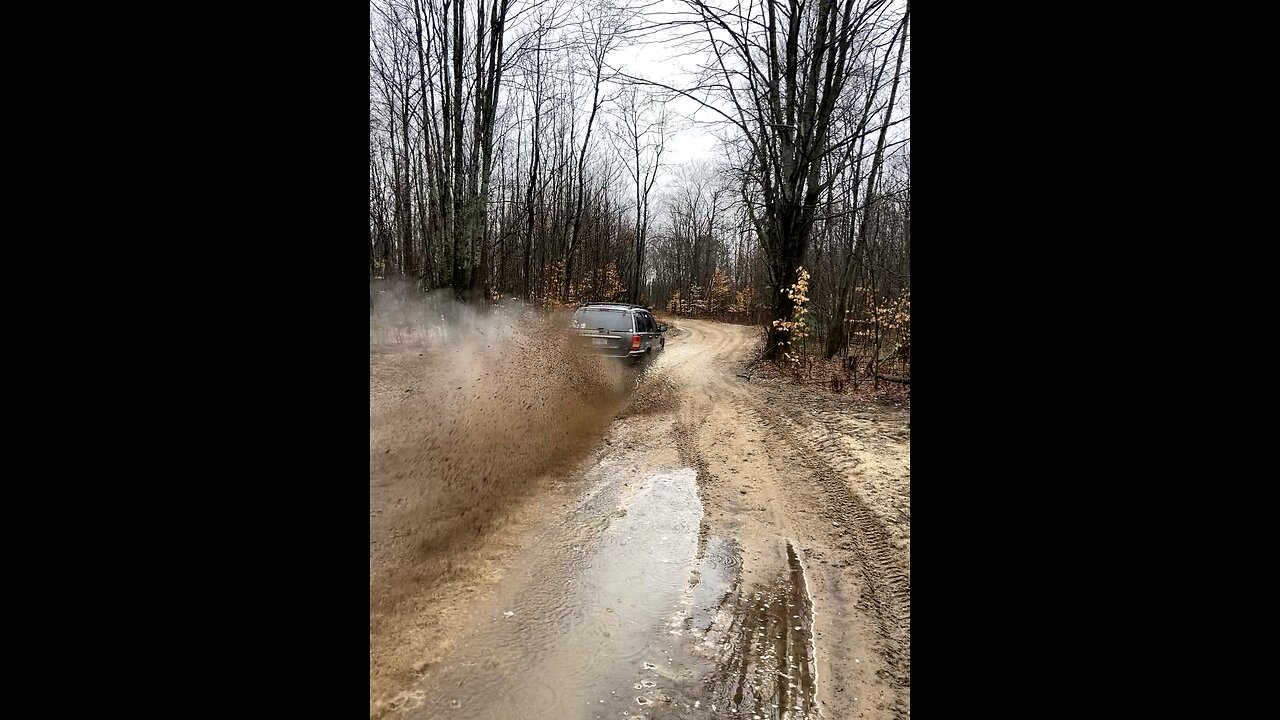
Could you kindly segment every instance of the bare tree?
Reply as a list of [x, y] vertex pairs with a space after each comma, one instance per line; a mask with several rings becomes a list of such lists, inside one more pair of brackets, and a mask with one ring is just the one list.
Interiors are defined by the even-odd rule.
[[597, 114], [602, 104], [601, 83], [608, 53], [618, 44], [625, 22], [625, 17], [615, 9], [601, 2], [585, 10], [585, 17], [582, 23], [582, 44], [592, 78], [591, 90], [592, 98], [581, 148], [578, 153], [576, 172], [577, 184], [572, 217], [572, 228], [564, 259], [563, 295], [567, 299], [572, 275], [574, 252], [577, 247], [580, 229], [585, 181], [584, 167]]
[[634, 259], [628, 299], [633, 303], [639, 303], [642, 296], [642, 277], [649, 220], [649, 200], [660, 169], [666, 138], [667, 116], [665, 105], [653, 116], [654, 99], [650, 95], [641, 100], [637, 88], [633, 87], [622, 93], [617, 104], [617, 127], [612, 132], [620, 144], [618, 151], [632, 178], [635, 191]]
[[[905, 286], [909, 266], [909, 170], [902, 140], [890, 131], [904, 121], [898, 83], [907, 84], [907, 17], [887, 0], [769, 0], [745, 6], [733, 0], [685, 0], [681, 16], [641, 26], [635, 6], [545, 0], [370, 0], [370, 274], [417, 278], [421, 289], [450, 287], [458, 298], [478, 302], [498, 291], [545, 303], [576, 302], [597, 294], [662, 304], [674, 294], [701, 301], [715, 285], [718, 305], [757, 317], [757, 298], [768, 299], [769, 320], [791, 317], [786, 289], [802, 264], [810, 271], [814, 333], [826, 331], [824, 347], [832, 354], [847, 345], [842, 318], [867, 315], [865, 289], [873, 286], [877, 308]], [[697, 60], [695, 81], [679, 86], [636, 78], [617, 62], [628, 43], [672, 33], [682, 57]], [[686, 123], [715, 132], [727, 165], [670, 167], [671, 138]], [[790, 346], [785, 327], [770, 333], [770, 352]], [[695, 118], [669, 103], [680, 96], [701, 108]], [[610, 147], [601, 146], [599, 124], [608, 131]]]
[[790, 331], [778, 322], [791, 318], [795, 302], [785, 290], [796, 282], [823, 194], [829, 190], [833, 178], [823, 175], [824, 160], [829, 154], [846, 152], [858, 133], [833, 134], [832, 117], [846, 82], [889, 0], [819, 0], [815, 6], [799, 0], [766, 0], [761, 5], [697, 0], [683, 0], [689, 11], [680, 23], [700, 30], [708, 57], [701, 83], [695, 88], [679, 88], [646, 80], [697, 102], [735, 127], [743, 147], [738, 157], [742, 202], [765, 251], [773, 300], [766, 355], [775, 359], [790, 342]]
[[876, 148], [867, 177], [867, 188], [864, 196], [867, 207], [858, 212], [858, 185], [862, 163], [862, 150], [865, 132], [872, 113], [871, 108], [879, 88], [879, 82], [890, 55], [887, 51], [873, 82], [868, 85], [859, 123], [859, 149], [851, 188], [852, 196], [851, 208], [860, 215], [861, 221], [856, 240], [851, 232], [846, 234], [849, 240], [834, 312], [830, 319], [825, 356], [831, 359], [847, 342], [847, 326], [846, 317], [853, 278], [853, 272], [866, 248], [866, 241], [876, 180], [883, 160], [886, 134], [891, 123], [905, 51], [910, 8], [908, 3], [898, 30], [889, 44], [888, 50], [892, 50], [894, 41], [898, 41], [898, 55], [889, 100], [884, 109], [884, 120], [881, 126]]

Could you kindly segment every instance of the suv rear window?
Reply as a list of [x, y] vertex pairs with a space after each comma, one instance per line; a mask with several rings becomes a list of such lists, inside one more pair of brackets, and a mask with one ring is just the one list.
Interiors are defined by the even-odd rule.
[[632, 321], [629, 313], [624, 310], [598, 309], [579, 309], [574, 316], [574, 322], [576, 326], [587, 329], [598, 329], [603, 328], [610, 331], [632, 331]]

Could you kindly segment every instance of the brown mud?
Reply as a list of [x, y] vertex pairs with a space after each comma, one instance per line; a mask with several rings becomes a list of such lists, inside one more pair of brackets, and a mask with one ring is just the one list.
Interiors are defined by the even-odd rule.
[[628, 376], [557, 350], [523, 356], [524, 372], [508, 364], [509, 354], [469, 344], [450, 360], [446, 350], [371, 352], [371, 715], [417, 718], [694, 718], [898, 718], [910, 716], [910, 499], [909, 414], [775, 381], [747, 381], [736, 374], [754, 345], [752, 328], [683, 320], [664, 351]]

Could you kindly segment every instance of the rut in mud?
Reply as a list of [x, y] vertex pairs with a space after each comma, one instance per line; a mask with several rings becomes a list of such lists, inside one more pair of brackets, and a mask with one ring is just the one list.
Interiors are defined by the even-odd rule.
[[[514, 489], [486, 515], [486, 525], [446, 552], [452, 573], [420, 562], [416, 595], [387, 612], [380, 630], [375, 632], [373, 597], [386, 576], [379, 574], [371, 512], [371, 715], [422, 718], [910, 717], [909, 412], [851, 405], [846, 399], [738, 378], [735, 370], [752, 345], [753, 328], [683, 320], [662, 354], [642, 368], [638, 388], [600, 404], [598, 394], [578, 395], [603, 417], [563, 454], [533, 474], [506, 480]], [[521, 429], [534, 435], [564, 425], [554, 412]], [[488, 440], [503, 448], [508, 425], [457, 426], [495, 430]], [[387, 414], [371, 412], [371, 439]], [[473, 491], [471, 483], [454, 483], [439, 492]], [[561, 386], [556, 391], [572, 400], [577, 389]], [[507, 397], [499, 386], [492, 389], [498, 405]], [[376, 482], [371, 446], [371, 489]], [[417, 476], [409, 469], [396, 482]]]

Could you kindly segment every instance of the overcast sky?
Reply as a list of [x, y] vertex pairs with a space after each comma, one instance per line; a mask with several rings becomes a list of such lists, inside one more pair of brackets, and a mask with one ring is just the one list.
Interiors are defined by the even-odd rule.
[[[700, 59], [689, 55], [689, 49], [674, 42], [677, 31], [669, 28], [652, 34], [642, 43], [637, 42], [611, 53], [608, 59], [610, 65], [627, 74], [679, 88], [692, 87], [693, 73]], [[693, 160], [718, 160], [722, 155], [712, 122], [722, 119], [713, 112], [686, 98], [677, 98], [668, 102], [668, 111], [676, 120], [674, 133], [669, 133], [663, 159], [664, 165], [672, 166]], [[909, 115], [909, 77], [911, 44], [909, 40], [894, 115], [895, 120]], [[667, 19], [688, 8], [681, 0], [662, 0], [649, 11]], [[910, 137], [910, 120], [890, 128], [888, 142]], [[889, 12], [894, 15], [899, 14], [906, 0], [897, 0]], [[667, 167], [660, 184], [672, 177], [672, 167]], [[886, 71], [886, 78], [892, 71], [896, 52]]]

